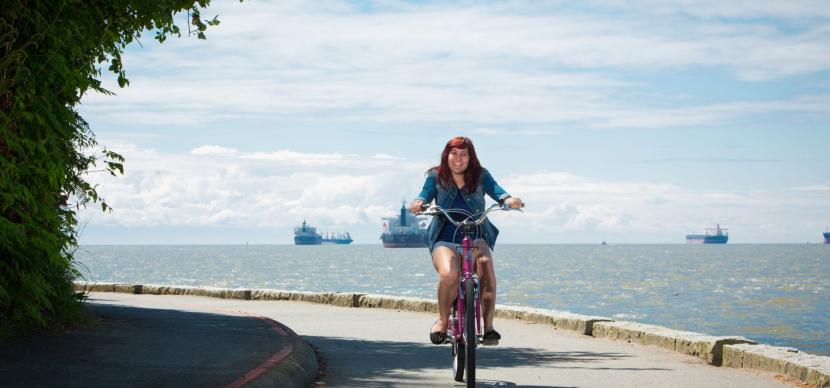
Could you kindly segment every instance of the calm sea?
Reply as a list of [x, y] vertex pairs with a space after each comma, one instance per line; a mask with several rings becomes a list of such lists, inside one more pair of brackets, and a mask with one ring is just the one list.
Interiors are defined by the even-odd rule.
[[[598, 315], [717, 335], [741, 335], [771, 345], [795, 347], [809, 353], [830, 355], [830, 245], [728, 245], [499, 245], [494, 253], [498, 283], [498, 303], [568, 311], [581, 314]], [[434, 298], [436, 278], [426, 249], [384, 249], [379, 245], [315, 246], [264, 245], [260, 246], [83, 246], [75, 253], [76, 264], [88, 281], [279, 289], [305, 291], [375, 293]]]

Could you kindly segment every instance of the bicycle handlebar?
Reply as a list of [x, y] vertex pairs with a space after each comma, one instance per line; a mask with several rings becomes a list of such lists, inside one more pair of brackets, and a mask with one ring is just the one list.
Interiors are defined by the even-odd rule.
[[[471, 220], [476, 214], [469, 214], [468, 212], [456, 209], [451, 209], [447, 210], [437, 205], [433, 206], [429, 204], [423, 204], [421, 212], [417, 213], [417, 215], [425, 215], [434, 216], [442, 213], [451, 223], [457, 227], [464, 225], [477, 226], [483, 223], [487, 216], [492, 211], [500, 210], [503, 211], [522, 211], [522, 208], [514, 208], [501, 204], [496, 203], [492, 205], [482, 213], [479, 219]], [[460, 213], [468, 216], [462, 221], [457, 221], [448, 213]]]

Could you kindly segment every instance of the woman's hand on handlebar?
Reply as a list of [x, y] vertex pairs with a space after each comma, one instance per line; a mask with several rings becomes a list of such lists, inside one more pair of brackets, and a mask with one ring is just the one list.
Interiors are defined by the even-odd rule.
[[417, 214], [423, 211], [423, 201], [416, 199], [411, 202], [409, 210], [414, 214]]
[[504, 200], [504, 205], [510, 208], [515, 209], [519, 209], [524, 207], [524, 204], [520, 198], [516, 197], [509, 197]]

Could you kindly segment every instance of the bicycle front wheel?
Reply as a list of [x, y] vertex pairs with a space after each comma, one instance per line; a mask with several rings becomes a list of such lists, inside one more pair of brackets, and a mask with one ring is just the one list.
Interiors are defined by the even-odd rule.
[[465, 347], [463, 341], [456, 341], [452, 343], [453, 367], [453, 374], [454, 380], [458, 382], [462, 382], [463, 380], [465, 368]]
[[465, 296], [464, 321], [464, 341], [466, 357], [465, 364], [466, 368], [466, 383], [467, 387], [475, 387], [475, 352], [478, 341], [476, 335], [474, 309], [475, 311], [475, 283], [471, 280], [467, 280], [464, 288]]
[[[455, 381], [459, 382], [463, 382], [465, 367], [465, 348], [463, 338], [457, 340], [453, 338], [452, 340], [452, 356], [453, 376]], [[453, 303], [450, 324], [454, 325], [459, 320], [459, 311], [457, 311], [457, 301], [453, 301]]]

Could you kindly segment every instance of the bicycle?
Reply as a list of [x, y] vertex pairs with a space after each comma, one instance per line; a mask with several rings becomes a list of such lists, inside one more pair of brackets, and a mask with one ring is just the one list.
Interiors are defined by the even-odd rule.
[[[481, 306], [479, 287], [479, 279], [473, 270], [472, 241], [471, 236], [476, 234], [477, 229], [484, 221], [490, 212], [496, 210], [521, 210], [508, 207], [501, 204], [494, 204], [487, 209], [476, 219], [477, 214], [471, 214], [467, 211], [456, 209], [450, 209], [446, 210], [438, 206], [432, 206], [425, 204], [422, 211], [417, 214], [435, 216], [442, 214], [464, 235], [461, 243], [462, 249], [462, 264], [459, 276], [458, 292], [452, 308], [447, 333], [452, 346], [453, 373], [455, 381], [464, 381], [465, 370], [467, 387], [475, 387], [475, 353], [477, 345], [482, 343]], [[449, 213], [457, 213], [466, 216], [462, 221], [456, 221]]]

